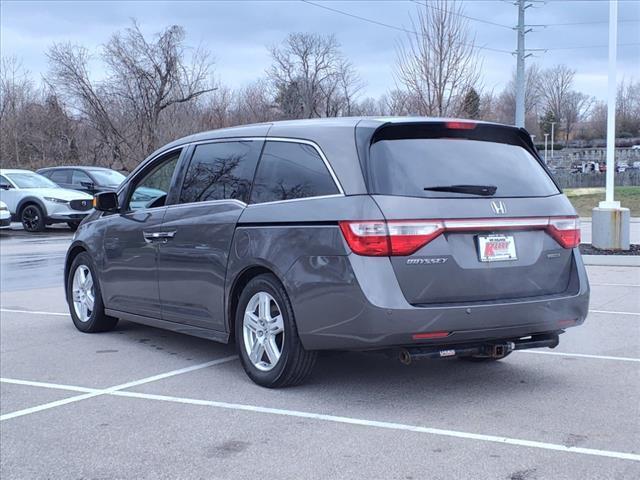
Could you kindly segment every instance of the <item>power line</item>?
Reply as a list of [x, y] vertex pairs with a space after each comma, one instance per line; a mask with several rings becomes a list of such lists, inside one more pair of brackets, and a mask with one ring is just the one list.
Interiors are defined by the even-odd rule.
[[[577, 22], [555, 23], [546, 23], [545, 26], [564, 26], [581, 25], [604, 24], [608, 24], [608, 21], [588, 21], [584, 22]], [[633, 19], [629, 20], [618, 20], [618, 23], [636, 23], [640, 22], [640, 19]]]
[[[549, 51], [562, 50], [585, 49], [598, 48], [608, 48], [609, 45], [591, 45], [587, 46], [579, 46], [557, 47], [544, 48], [532, 49], [535, 50]], [[618, 43], [616, 46], [621, 47], [640, 46], [640, 43]]]
[[[416, 35], [420, 35], [417, 31], [389, 24], [347, 12], [323, 5], [307, 0], [301, 0], [301, 1], [310, 5], [340, 14], [376, 25]], [[502, 53], [510, 54], [513, 52], [506, 50], [483, 46], [478, 46], [470, 44], [465, 44], [461, 43], [461, 44], [475, 49], [484, 50]]]
[[421, 6], [427, 7], [433, 10], [442, 11], [474, 21], [486, 24], [500, 27], [508, 29], [513, 31], [513, 27], [508, 25], [498, 23], [482, 19], [476, 17], [472, 17], [467, 15], [439, 8], [432, 5], [427, 4], [427, 2], [423, 3], [417, 0], [409, 0]]

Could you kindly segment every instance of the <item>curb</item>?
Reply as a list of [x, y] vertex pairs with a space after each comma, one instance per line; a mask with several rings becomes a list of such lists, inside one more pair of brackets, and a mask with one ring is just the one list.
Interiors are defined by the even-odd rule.
[[585, 265], [590, 266], [615, 266], [636, 267], [640, 267], [640, 255], [582, 255], [582, 258]]

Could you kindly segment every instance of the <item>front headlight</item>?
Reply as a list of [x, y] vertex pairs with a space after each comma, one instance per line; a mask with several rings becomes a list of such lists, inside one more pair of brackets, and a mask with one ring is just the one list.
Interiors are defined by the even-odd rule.
[[53, 203], [64, 204], [69, 202], [66, 200], [50, 197], [44, 197], [44, 201], [45, 200]]

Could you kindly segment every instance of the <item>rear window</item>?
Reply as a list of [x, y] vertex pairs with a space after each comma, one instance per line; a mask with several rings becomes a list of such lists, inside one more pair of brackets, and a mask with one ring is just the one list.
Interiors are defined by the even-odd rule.
[[370, 192], [376, 194], [438, 198], [477, 198], [477, 195], [469, 193], [424, 190], [432, 188], [466, 185], [491, 186], [496, 188], [493, 197], [540, 197], [558, 194], [558, 189], [533, 155], [521, 146], [510, 144], [475, 140], [451, 138], [408, 138], [377, 141], [371, 146], [369, 160]]

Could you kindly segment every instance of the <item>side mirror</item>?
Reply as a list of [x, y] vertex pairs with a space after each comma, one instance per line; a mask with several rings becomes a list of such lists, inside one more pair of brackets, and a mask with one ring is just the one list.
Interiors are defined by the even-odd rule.
[[10, 184], [1, 184], [0, 187], [3, 190], [9, 190], [13, 188], [14, 187]]
[[84, 182], [80, 182], [82, 186], [90, 190], [94, 190], [95, 188], [95, 186], [93, 182], [87, 181], [82, 181]]
[[106, 192], [100, 192], [94, 196], [94, 206], [95, 210], [114, 213], [119, 211], [118, 197], [116, 192], [108, 191]]

